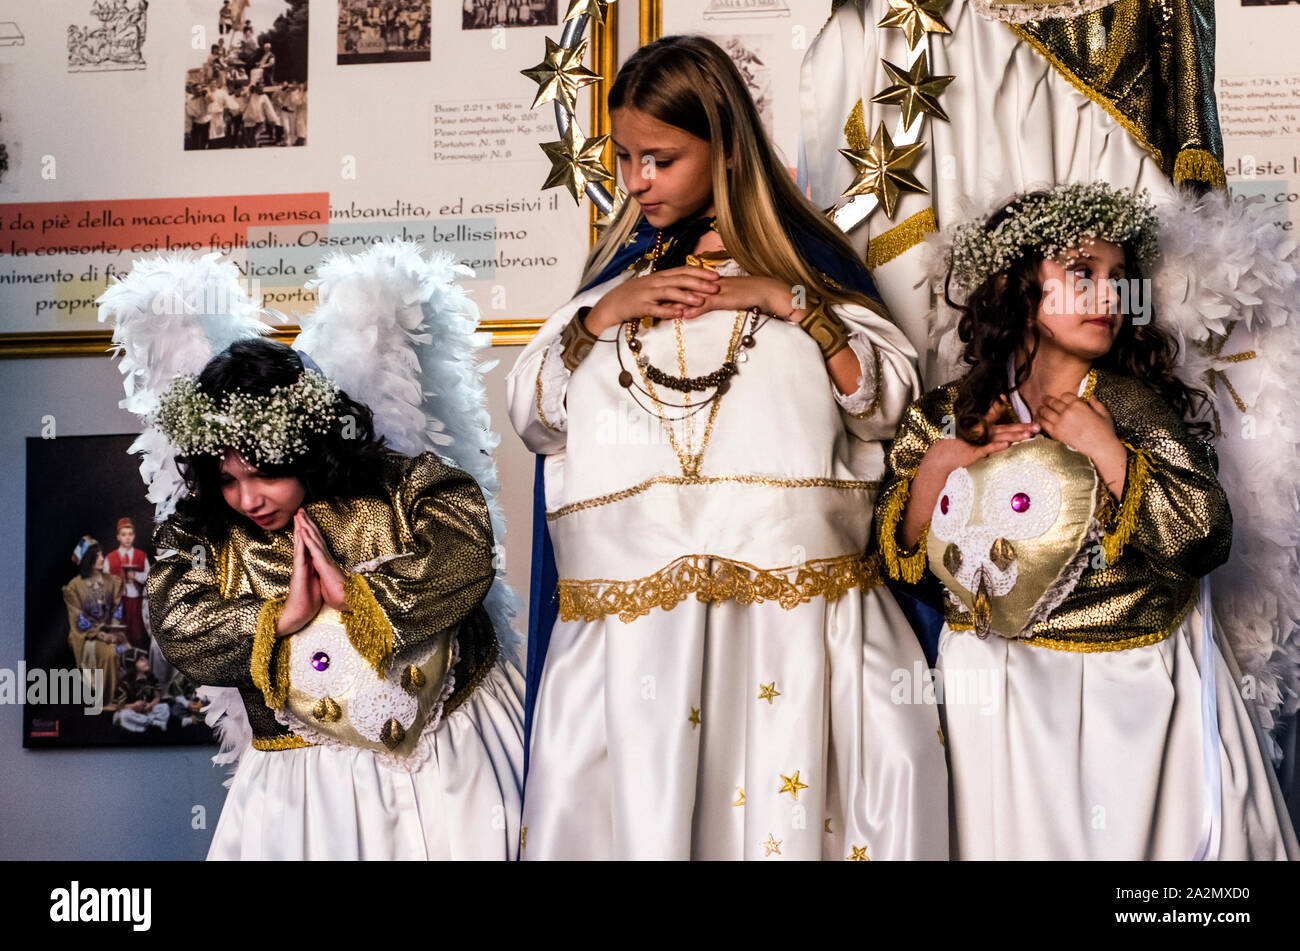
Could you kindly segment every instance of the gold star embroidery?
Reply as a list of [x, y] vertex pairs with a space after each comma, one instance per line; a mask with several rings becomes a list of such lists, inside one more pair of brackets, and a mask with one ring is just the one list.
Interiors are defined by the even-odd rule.
[[781, 779], [784, 781], [782, 787], [778, 790], [778, 795], [787, 792], [791, 793], [796, 802], [798, 799], [799, 791], [809, 787], [799, 781], [800, 770], [795, 770], [792, 776], [781, 775]]
[[759, 844], [765, 849], [765, 857], [775, 854], [780, 855], [780, 850], [781, 840], [776, 840], [770, 832], [767, 840]]
[[759, 686], [760, 692], [757, 699], [762, 700], [767, 700], [770, 706], [774, 698], [783, 695], [776, 688], [776, 683], [774, 681], [769, 684], [764, 685], [761, 682]]
[[851, 853], [846, 859], [852, 861], [871, 861], [866, 853], [866, 847], [861, 847], [850, 845]]
[[733, 802], [733, 806], [741, 806], [745, 805], [745, 794], [743, 788], [737, 786], [738, 798]]
[[917, 116], [923, 113], [947, 121], [949, 117], [938, 101], [939, 96], [955, 77], [951, 75], [935, 76], [928, 71], [927, 54], [923, 52], [911, 68], [904, 70], [893, 64], [882, 60], [882, 65], [894, 83], [871, 98], [871, 102], [900, 105], [904, 128], [910, 128]]
[[519, 72], [537, 83], [539, 88], [532, 104], [533, 109], [548, 101], [557, 100], [568, 113], [575, 112], [577, 93], [582, 87], [600, 81], [600, 76], [583, 66], [587, 45], [586, 39], [573, 48], [564, 48], [546, 36], [546, 52], [544, 61], [533, 67]]
[[824, 830], [826, 834], [832, 834], [831, 825], [831, 818], [827, 817], [824, 821]]
[[920, 143], [895, 147], [892, 139], [882, 122], [865, 150], [843, 149], [838, 150], [856, 166], [856, 177], [844, 194], [844, 198], [864, 194], [874, 194], [889, 218], [893, 217], [902, 189], [925, 194], [927, 190], [910, 170], [925, 145]]
[[701, 723], [700, 709], [695, 707], [690, 707], [691, 711], [688, 720], [692, 725], [692, 729], [697, 728]]
[[571, 121], [562, 139], [555, 142], [541, 143], [540, 147], [552, 161], [552, 170], [541, 189], [562, 185], [569, 189], [578, 205], [588, 183], [612, 180], [612, 176], [605, 170], [600, 153], [609, 137], [605, 135], [589, 139], [584, 138], [575, 121]]
[[583, 15], [587, 15], [593, 18], [597, 23], [604, 24], [607, 9], [609, 4], [609, 0], [572, 0], [564, 19], [564, 23]]
[[888, 0], [889, 10], [877, 25], [883, 28], [894, 28], [902, 30], [906, 36], [909, 49], [915, 48], [927, 32], [947, 34], [952, 32], [944, 21], [940, 12], [948, 0]]

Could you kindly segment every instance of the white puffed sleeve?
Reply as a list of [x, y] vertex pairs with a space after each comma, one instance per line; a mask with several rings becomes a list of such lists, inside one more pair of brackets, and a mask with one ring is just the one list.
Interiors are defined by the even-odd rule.
[[881, 312], [856, 304], [835, 305], [834, 312], [842, 320], [849, 335], [849, 346], [858, 358], [860, 369], [857, 391], [849, 394], [841, 394], [832, 380], [829, 384], [843, 413], [846, 427], [854, 436], [867, 441], [892, 439], [906, 407], [921, 394], [915, 349], [900, 328]]
[[507, 376], [507, 394], [510, 418], [513, 426], [526, 446], [535, 453], [550, 454], [564, 450], [566, 443], [567, 415], [565, 401], [570, 373], [562, 361], [560, 339], [563, 329], [580, 308], [594, 305], [612, 288], [631, 276], [625, 272], [572, 298], [551, 315], [526, 346]]

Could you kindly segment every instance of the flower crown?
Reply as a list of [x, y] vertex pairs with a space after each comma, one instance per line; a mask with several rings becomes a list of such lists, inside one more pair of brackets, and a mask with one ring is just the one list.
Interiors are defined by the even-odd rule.
[[196, 375], [178, 375], [161, 397], [153, 419], [180, 456], [203, 454], [220, 456], [228, 446], [256, 464], [283, 464], [301, 457], [309, 449], [308, 434], [326, 434], [336, 421], [335, 407], [339, 390], [337, 384], [315, 371], [305, 369], [294, 384], [274, 387], [265, 396], [232, 390], [220, 403], [199, 389]]
[[1007, 270], [1025, 251], [1036, 250], [1052, 260], [1087, 236], [1118, 244], [1130, 243], [1141, 266], [1151, 265], [1158, 255], [1158, 224], [1151, 198], [1145, 189], [1138, 193], [1112, 187], [1103, 181], [1057, 185], [1045, 193], [1020, 196], [1008, 206], [1010, 213], [990, 231], [987, 218], [963, 222], [953, 228], [950, 267], [952, 283], [970, 292], [994, 275]]

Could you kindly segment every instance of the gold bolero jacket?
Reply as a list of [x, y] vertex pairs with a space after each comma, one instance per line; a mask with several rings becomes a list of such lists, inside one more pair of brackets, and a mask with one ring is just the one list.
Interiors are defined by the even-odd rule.
[[[1190, 435], [1181, 419], [1146, 386], [1133, 378], [1093, 369], [1088, 388], [1108, 409], [1129, 457], [1125, 484], [1120, 500], [1107, 491], [1100, 514], [1104, 558], [1084, 569], [1070, 595], [1043, 620], [1033, 625], [1024, 643], [1067, 651], [1109, 651], [1137, 647], [1163, 640], [1181, 623], [1195, 600], [1198, 579], [1228, 559], [1233, 523], [1227, 499], [1217, 479], [1217, 457], [1211, 444]], [[893, 579], [916, 583], [927, 569], [926, 531], [910, 550], [900, 546], [897, 533], [916, 472], [928, 448], [943, 436], [946, 421], [954, 419], [957, 384], [951, 383], [928, 392], [909, 406], [891, 449], [885, 482], [877, 501], [872, 538], [885, 570]], [[971, 614], [944, 598], [945, 617], [951, 630], [973, 629]]]
[[[448, 714], [471, 694], [496, 661], [498, 642], [482, 603], [494, 578], [492, 528], [482, 491], [471, 476], [428, 452], [414, 458], [391, 452], [384, 461], [381, 495], [312, 502], [306, 506], [346, 575], [349, 611], [340, 616], [350, 644], [381, 677], [451, 630], [461, 658], [454, 671], [455, 688], [442, 710]], [[238, 687], [248, 712], [256, 749], [283, 749], [310, 744], [277, 721], [274, 712], [283, 707], [289, 692], [288, 640], [275, 637], [275, 625], [287, 595], [293, 556], [292, 530], [267, 531], [239, 518], [222, 538], [206, 538], [182, 528], [173, 517], [156, 530], [157, 564], [146, 581], [154, 635], [168, 660], [188, 677], [206, 685]]]

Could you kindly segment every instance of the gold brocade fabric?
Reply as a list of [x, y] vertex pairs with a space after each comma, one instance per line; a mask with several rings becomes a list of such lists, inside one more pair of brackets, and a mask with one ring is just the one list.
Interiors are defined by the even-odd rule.
[[[1026, 643], [1068, 651], [1117, 650], [1153, 643], [1169, 635], [1183, 618], [1196, 590], [1196, 580], [1227, 560], [1231, 541], [1232, 521], [1227, 499], [1216, 478], [1217, 460], [1211, 445], [1188, 434], [1181, 420], [1152, 391], [1134, 379], [1096, 369], [1095, 395], [1111, 412], [1117, 435], [1129, 451], [1128, 477], [1120, 500], [1106, 493], [1102, 526], [1107, 533], [1101, 544], [1111, 557], [1092, 559], [1060, 606], [1025, 632]], [[896, 535], [916, 470], [929, 447], [943, 435], [945, 421], [955, 419], [956, 383], [934, 389], [909, 405], [892, 446], [886, 478], [877, 502], [873, 538], [891, 578], [908, 580], [909, 565], [924, 570], [926, 552], [899, 548]], [[972, 629], [972, 616], [945, 599], [946, 620], [953, 629]], [[1121, 526], [1118, 513], [1129, 513]], [[1137, 453], [1146, 458], [1137, 465]]]
[[1083, 93], [1107, 109], [1143, 147], [1159, 157], [1163, 171], [1176, 181], [1189, 180], [1224, 187], [1223, 148], [1214, 89], [1214, 8], [1212, 0], [1120, 0], [1107, 6], [1072, 17], [1048, 18], [1009, 27]]
[[[378, 670], [424, 648], [440, 633], [455, 627], [462, 660], [455, 672], [456, 691], [445, 707], [450, 712], [482, 678], [481, 664], [495, 661], [497, 647], [490, 623], [485, 624], [481, 604], [494, 577], [492, 529], [482, 492], [472, 477], [428, 452], [412, 459], [393, 452], [385, 458], [380, 495], [314, 502], [306, 505], [340, 567], [357, 578], [349, 580], [349, 613], [343, 616], [349, 641]], [[266, 532], [238, 515], [224, 537], [213, 540], [182, 528], [175, 516], [157, 528], [154, 541], [160, 556], [146, 583], [154, 635], [171, 663], [191, 679], [211, 686], [232, 686], [240, 689], [256, 739], [267, 741], [290, 734], [278, 724], [263, 694], [280, 701], [287, 693], [281, 640], [258, 639], [259, 615], [264, 628], [274, 613], [274, 600], [287, 597], [293, 551], [292, 530]], [[360, 604], [352, 605], [353, 595], [367, 595]]]

